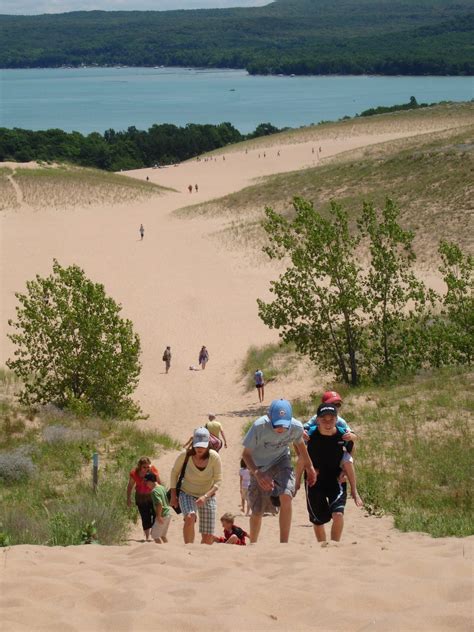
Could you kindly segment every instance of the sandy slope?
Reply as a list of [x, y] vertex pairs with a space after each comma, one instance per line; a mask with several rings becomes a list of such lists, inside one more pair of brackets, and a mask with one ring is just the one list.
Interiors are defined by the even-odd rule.
[[[217, 629], [226, 630], [468, 630], [472, 625], [472, 538], [434, 540], [420, 534], [400, 534], [393, 529], [390, 519], [367, 517], [350, 503], [343, 543], [322, 548], [316, 544], [308, 524], [302, 496], [295, 501], [291, 544], [278, 545], [277, 518], [265, 518], [260, 544], [244, 548], [220, 546], [181, 545], [180, 518], [173, 518], [168, 547], [140, 543], [138, 530], [127, 547], [71, 547], [67, 549], [23, 546], [1, 551], [1, 631], [26, 630], [191, 630]], [[236, 380], [237, 367], [248, 346], [276, 339], [257, 319], [255, 298], [267, 296], [268, 282], [276, 272], [216, 246], [207, 235], [220, 226], [219, 220], [178, 220], [170, 212], [190, 202], [200, 202], [234, 191], [248, 184], [253, 177], [308, 166], [319, 159], [312, 142], [285, 146], [264, 151], [235, 152], [211, 161], [192, 162], [164, 169], [143, 170], [135, 175], [178, 190], [151, 201], [115, 207], [33, 212], [27, 209], [5, 213], [1, 219], [2, 255], [2, 328], [14, 312], [14, 291], [21, 290], [27, 278], [49, 272], [53, 256], [63, 264], [78, 263], [92, 279], [104, 282], [110, 294], [123, 303], [125, 314], [133, 319], [143, 343], [143, 371], [138, 397], [151, 416], [146, 425], [163, 429], [184, 440], [211, 409], [220, 416], [230, 447], [223, 451], [225, 481], [218, 498], [218, 512], [237, 510], [241, 424], [260, 413], [254, 393], [246, 394]], [[323, 141], [322, 157], [403, 135], [403, 129], [396, 132]], [[304, 379], [271, 386], [266, 399], [281, 396], [291, 398], [323, 386]], [[188, 371], [203, 343], [208, 346], [212, 358], [205, 372]], [[164, 375], [161, 355], [166, 344], [172, 345], [173, 359], [170, 375]], [[156, 461], [166, 479], [176, 454], [165, 454]], [[0, 363], [11, 351], [3, 335]], [[146, 230], [144, 242], [139, 242], [138, 227], [142, 221]], [[187, 193], [188, 184], [199, 184], [199, 193]], [[237, 523], [246, 528], [248, 519], [241, 517]]]

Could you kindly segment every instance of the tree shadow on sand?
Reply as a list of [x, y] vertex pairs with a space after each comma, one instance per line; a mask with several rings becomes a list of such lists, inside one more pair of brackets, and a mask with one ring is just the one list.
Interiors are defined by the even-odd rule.
[[238, 410], [228, 411], [224, 413], [220, 413], [224, 416], [229, 417], [237, 417], [241, 418], [250, 417], [257, 417], [262, 415], [266, 413], [268, 406], [264, 404], [259, 405], [257, 403], [255, 406], [251, 406], [244, 409]]

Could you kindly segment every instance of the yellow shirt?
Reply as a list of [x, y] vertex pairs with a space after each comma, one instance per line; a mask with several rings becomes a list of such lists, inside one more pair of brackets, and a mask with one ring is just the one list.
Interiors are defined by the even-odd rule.
[[220, 422], [216, 421], [211, 421], [207, 422], [206, 427], [209, 431], [212, 434], [217, 437], [220, 437], [221, 429], [222, 431], [222, 426]]
[[[189, 458], [182, 483], [181, 490], [189, 495], [197, 497], [201, 496], [208, 492], [213, 486], [219, 487], [222, 481], [222, 474], [221, 461], [218, 453], [211, 449], [209, 452], [209, 458], [208, 463], [205, 469], [201, 471], [195, 465], [191, 457]], [[170, 480], [170, 488], [176, 488], [177, 481], [183, 465], [186, 454], [184, 451], [177, 459], [172, 469]]]

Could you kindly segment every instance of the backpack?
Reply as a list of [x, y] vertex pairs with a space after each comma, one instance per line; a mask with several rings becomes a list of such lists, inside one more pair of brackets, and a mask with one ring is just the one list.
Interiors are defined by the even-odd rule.
[[217, 453], [222, 447], [223, 443], [219, 438], [214, 435], [210, 433], [209, 444], [209, 448], [215, 450]]

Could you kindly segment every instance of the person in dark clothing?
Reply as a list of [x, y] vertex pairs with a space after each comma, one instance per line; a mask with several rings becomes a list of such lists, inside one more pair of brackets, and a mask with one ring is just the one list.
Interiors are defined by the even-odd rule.
[[[318, 424], [312, 427], [307, 445], [307, 450], [317, 474], [316, 484], [310, 488], [305, 482], [305, 487], [309, 520], [313, 525], [316, 538], [320, 542], [326, 541], [326, 534], [324, 525], [332, 520], [331, 533], [331, 540], [340, 541], [342, 534], [344, 522], [344, 512], [346, 501], [346, 484], [340, 482], [341, 464], [343, 458], [345, 442], [343, 438], [344, 431], [336, 425], [337, 419], [337, 408], [331, 404], [320, 404], [317, 413]], [[302, 471], [297, 472], [297, 481], [301, 480]]]

